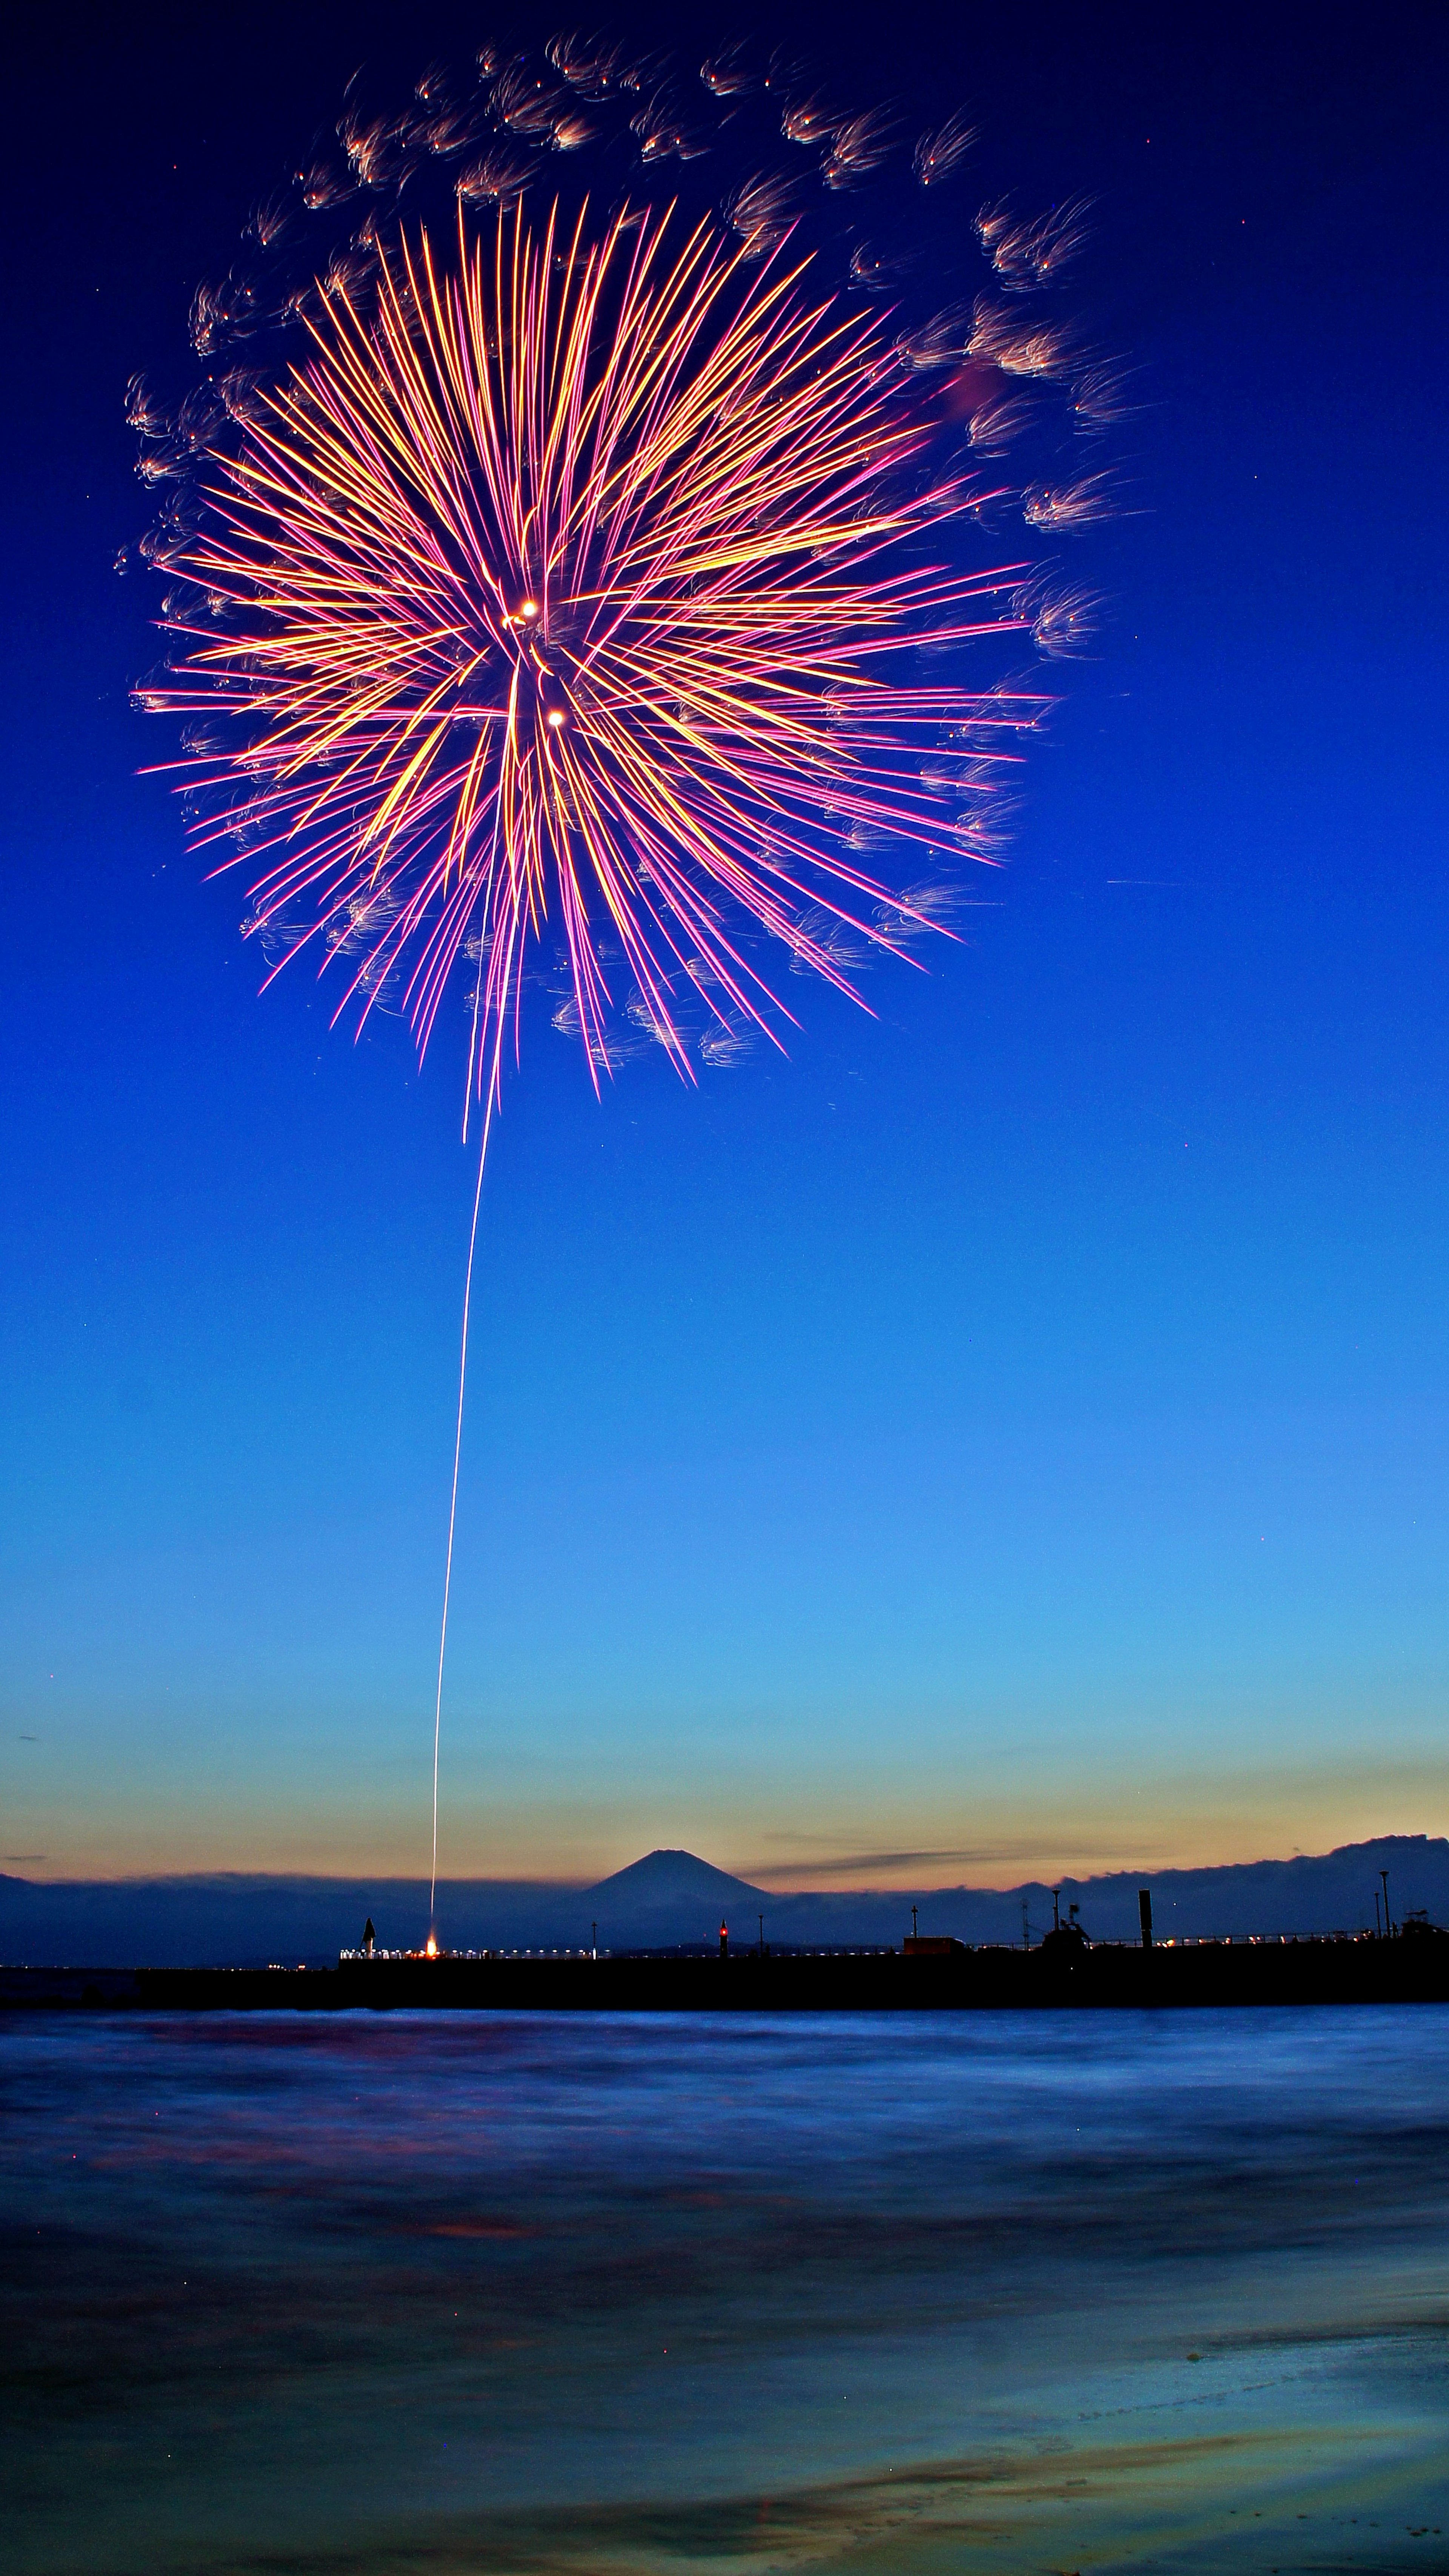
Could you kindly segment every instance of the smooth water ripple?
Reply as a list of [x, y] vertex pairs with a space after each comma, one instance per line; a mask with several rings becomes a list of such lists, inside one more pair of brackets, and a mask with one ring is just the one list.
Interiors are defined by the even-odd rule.
[[702, 2020], [507, 2016], [18, 2018], [0, 2033], [0, 2152], [4, 2237], [0, 2559], [19, 2576], [157, 2576], [157, 2571], [554, 2571], [563, 2576], [800, 2570], [1449, 2569], [1449, 2010]]

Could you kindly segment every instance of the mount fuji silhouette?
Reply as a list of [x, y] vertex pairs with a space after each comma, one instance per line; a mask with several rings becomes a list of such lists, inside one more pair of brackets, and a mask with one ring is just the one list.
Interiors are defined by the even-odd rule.
[[767, 1893], [681, 1849], [657, 1849], [584, 1891], [591, 1918], [597, 1918], [600, 1938], [661, 1946], [684, 1940], [707, 1940], [733, 1907], [737, 1915], [768, 1910], [774, 1901]]
[[587, 1893], [601, 1899], [615, 1899], [631, 1908], [698, 1898], [713, 1904], [752, 1898], [765, 1903], [774, 1902], [765, 1892], [682, 1849], [658, 1848], [595, 1884]]

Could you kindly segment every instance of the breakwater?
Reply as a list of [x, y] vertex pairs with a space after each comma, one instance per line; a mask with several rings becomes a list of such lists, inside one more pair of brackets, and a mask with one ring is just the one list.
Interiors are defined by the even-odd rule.
[[182, 2011], [469, 2009], [500, 2011], [717, 2013], [955, 2011], [1370, 2005], [1449, 2002], [1449, 1934], [1426, 1931], [1414, 1937], [1196, 1943], [1143, 1949], [1124, 1945], [1046, 1944], [1029, 1951], [987, 1947], [913, 1956], [897, 1952], [737, 1953], [731, 1956], [539, 1954], [350, 1956], [329, 1967], [150, 1969], [88, 1973], [83, 1969], [0, 1969], [0, 2008], [157, 2009]]

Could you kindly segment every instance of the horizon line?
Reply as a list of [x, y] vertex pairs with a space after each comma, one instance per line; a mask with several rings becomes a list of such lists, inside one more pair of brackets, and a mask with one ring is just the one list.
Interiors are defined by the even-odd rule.
[[[87, 1876], [29, 1877], [0, 1868], [0, 1885], [35, 1889], [215, 1886], [227, 1882], [252, 1885], [306, 1884], [320, 1888], [427, 1887], [429, 1877], [384, 1870], [245, 1869], [218, 1867], [192, 1870], [137, 1870]], [[1122, 1879], [1186, 1877], [1334, 1859], [1341, 1855], [1393, 1843], [1449, 1844], [1449, 1836], [1420, 1830], [1372, 1835], [1319, 1852], [1264, 1853], [1251, 1860], [1159, 1864], [1145, 1861], [1089, 1871], [1080, 1876], [1070, 1870], [1001, 1883], [957, 1880], [918, 1885], [917, 1892], [1011, 1895], [1026, 1887], [1044, 1889]], [[528, 1889], [578, 1895], [598, 1891], [659, 1853], [688, 1859], [780, 1904], [804, 1897], [839, 1898], [909, 1894], [905, 1884], [861, 1883], [772, 1887], [679, 1846], [658, 1846], [601, 1878], [483, 1875], [438, 1877], [437, 1888], [495, 1888]], [[910, 1855], [900, 1855], [897, 1866], [905, 1866]]]

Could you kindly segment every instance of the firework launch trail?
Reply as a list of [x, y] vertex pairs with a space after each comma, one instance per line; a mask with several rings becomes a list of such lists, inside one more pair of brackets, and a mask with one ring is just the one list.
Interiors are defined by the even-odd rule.
[[[832, 290], [798, 223], [793, 179], [758, 173], [703, 216], [649, 198], [524, 210], [537, 152], [576, 149], [594, 128], [569, 102], [640, 85], [562, 38], [547, 57], [567, 89], [480, 54], [480, 96], [503, 141], [460, 168], [451, 223], [386, 227], [372, 217], [276, 309], [307, 341], [285, 373], [230, 367], [168, 416], [136, 379], [130, 407], [163, 516], [142, 550], [168, 574], [169, 661], [139, 702], [183, 719], [180, 775], [198, 851], [249, 876], [246, 930], [279, 968], [305, 953], [342, 978], [337, 1011], [403, 1010], [423, 1053], [464, 964], [469, 1032], [463, 1129], [482, 1116], [466, 1280], [435, 1711], [432, 1820], [436, 1886], [439, 1746], [473, 1274], [487, 1148], [539, 944], [553, 942], [567, 983], [554, 1025], [578, 1035], [593, 1084], [652, 1041], [688, 1080], [790, 1022], [767, 953], [856, 997], [859, 967], [947, 925], [962, 864], [996, 864], [1006, 769], [1048, 702], [1030, 682], [961, 683], [960, 648], [1023, 631], [1047, 654], [1078, 650], [1093, 602], [1018, 563], [971, 564], [983, 513], [1016, 503], [1030, 529], [1072, 526], [1108, 506], [1104, 475], [1030, 487], [983, 478], [983, 462], [1019, 436], [1033, 388], [1086, 384], [1095, 363], [1059, 326], [981, 296], [908, 329], [879, 296], [902, 263], [859, 242], [848, 275], [874, 302]], [[411, 123], [344, 116], [345, 174], [319, 162], [296, 181], [307, 213], [401, 188], [417, 158], [447, 161], [477, 124], [431, 70]], [[713, 101], [779, 94], [786, 141], [820, 151], [825, 189], [859, 188], [901, 144], [892, 113], [848, 118], [791, 89], [788, 68], [750, 79], [732, 51], [700, 74]], [[977, 236], [1008, 295], [1042, 287], [1081, 243], [1079, 201], [1032, 226], [1003, 205], [983, 209]], [[262, 289], [238, 270], [193, 306], [193, 344], [204, 361], [261, 327]], [[630, 118], [642, 161], [695, 158], [696, 129], [667, 85]], [[931, 190], [967, 158], [975, 132], [961, 115], [920, 140], [912, 171]], [[282, 197], [252, 218], [257, 246], [287, 242], [296, 214]]]

